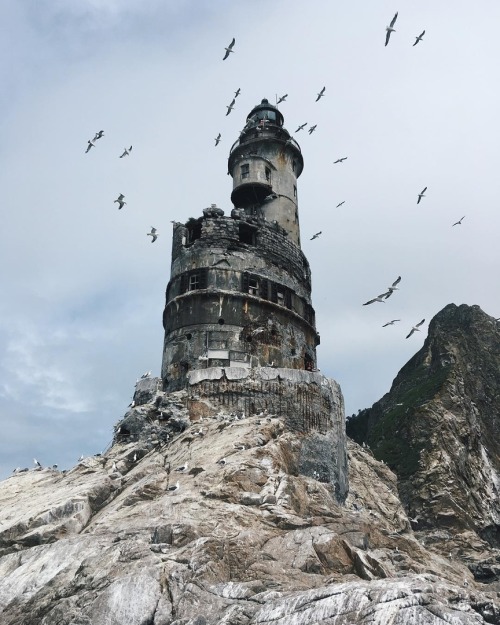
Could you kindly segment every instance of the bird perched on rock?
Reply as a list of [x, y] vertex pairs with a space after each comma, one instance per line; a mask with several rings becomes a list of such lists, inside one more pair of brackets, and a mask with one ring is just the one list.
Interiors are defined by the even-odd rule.
[[171, 492], [173, 492], [179, 489], [180, 488], [180, 484], [178, 480], [175, 485], [171, 486], [169, 486], [167, 490]]
[[425, 319], [422, 319], [421, 321], [411, 328], [411, 330], [407, 336], [405, 337], [408, 338], [415, 332], [418, 331], [420, 331], [420, 327], [425, 321]]
[[147, 236], [151, 236], [152, 238], [151, 243], [155, 242], [158, 237], [157, 230], [156, 228], [152, 227], [151, 228], [151, 232], [147, 233]]
[[183, 473], [187, 471], [188, 467], [189, 466], [187, 462], [186, 463], [182, 465], [175, 469], [176, 472], [180, 472]]
[[35, 458], [34, 457], [33, 461], [37, 468], [42, 468], [42, 466], [40, 462]]
[[149, 371], [145, 372], [145, 373], [141, 375], [141, 379], [144, 379], [151, 376], [151, 371]]
[[217, 463], [218, 464], [222, 466], [224, 466], [227, 462], [225, 458], [222, 458], [218, 460]]
[[124, 148], [124, 150], [122, 154], [121, 154], [119, 158], [124, 158], [124, 157], [129, 155], [132, 150], [132, 145], [127, 149], [128, 148]]
[[220, 143], [221, 137], [221, 133], [219, 133], [217, 137], [215, 139], [215, 146], [216, 146]]
[[396, 21], [398, 16], [398, 12], [396, 12], [396, 13], [391, 21], [389, 26], [386, 27], [386, 33], [385, 46], [387, 46], [389, 42], [390, 38], [392, 32], [395, 32], [395, 29], [393, 27]]
[[325, 89], [327, 88], [323, 87], [321, 91], [317, 94], [316, 102], [320, 100], [324, 95]]
[[234, 52], [233, 48], [235, 44], [235, 38], [233, 38], [230, 44], [226, 47], [225, 48], [225, 54], [223, 58], [223, 60], [225, 60], [229, 57], [230, 53], [232, 53]]
[[123, 207], [126, 203], [124, 200], [124, 196], [123, 194], [119, 194], [118, 198], [113, 202], [115, 203], [119, 203], [119, 207], [118, 208], [119, 210], [123, 208]]

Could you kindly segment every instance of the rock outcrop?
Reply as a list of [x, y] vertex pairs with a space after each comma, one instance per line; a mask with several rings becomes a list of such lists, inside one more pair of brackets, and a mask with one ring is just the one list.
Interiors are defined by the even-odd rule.
[[444, 308], [430, 323], [428, 336], [422, 348], [399, 372], [388, 394], [370, 408], [349, 419], [347, 425], [348, 434], [358, 442], [369, 447], [376, 458], [385, 462], [398, 476], [398, 488], [401, 499], [412, 520], [412, 528], [425, 532], [427, 544], [464, 560], [479, 580], [497, 582], [500, 578], [500, 561], [490, 551], [500, 546], [500, 323], [476, 306], [450, 305]]
[[[287, 417], [266, 413], [247, 416], [205, 403], [190, 412], [187, 391], [164, 394], [156, 378], [140, 382], [135, 397], [136, 403], [116, 427], [114, 444], [103, 455], [86, 458], [68, 472], [45, 469], [18, 472], [0, 484], [0, 622], [4, 625], [366, 625], [391, 623], [395, 625], [475, 625], [500, 622], [498, 571], [500, 557], [493, 540], [494, 486], [485, 466], [497, 467], [492, 446], [481, 428], [487, 421], [491, 437], [496, 422], [492, 411], [485, 418], [480, 412], [495, 401], [488, 389], [496, 377], [479, 357], [474, 366], [480, 373], [474, 383], [474, 370], [468, 372], [462, 336], [459, 348], [446, 328], [455, 312], [446, 308], [431, 325], [431, 348], [404, 368], [394, 385], [404, 387], [405, 368], [426, 389], [425, 366], [438, 375], [447, 370], [431, 398], [421, 390], [419, 397], [436, 406], [453, 379], [455, 394], [446, 394], [446, 411], [457, 405], [470, 405], [467, 422], [472, 428], [465, 443], [467, 424], [461, 424], [456, 439], [444, 430], [432, 445], [427, 440], [436, 430], [413, 430], [392, 417], [395, 429], [421, 438], [407, 439], [408, 450], [426, 442], [413, 470], [401, 471], [399, 455], [380, 460], [389, 447], [378, 446], [374, 433], [386, 417], [384, 411], [362, 414], [358, 429], [374, 449], [348, 441], [349, 494], [339, 501], [332, 482], [302, 464], [303, 435], [286, 427]], [[445, 455], [453, 453], [455, 471], [473, 461], [481, 474], [467, 477], [483, 496], [479, 503], [474, 494], [461, 502], [457, 521], [441, 515], [431, 488], [447, 462], [434, 460], [424, 475], [422, 462], [436, 453], [440, 441]], [[430, 418], [422, 405], [412, 406], [413, 424]], [[486, 317], [481, 311], [456, 309], [466, 320]], [[470, 329], [468, 341], [484, 345], [478, 331]], [[484, 447], [482, 466], [475, 456], [479, 437]], [[466, 393], [484, 389], [483, 404]], [[437, 337], [448, 337], [446, 352]], [[407, 510], [419, 514], [419, 519], [408, 517]], [[461, 459], [464, 445], [468, 453], [466, 462]]]

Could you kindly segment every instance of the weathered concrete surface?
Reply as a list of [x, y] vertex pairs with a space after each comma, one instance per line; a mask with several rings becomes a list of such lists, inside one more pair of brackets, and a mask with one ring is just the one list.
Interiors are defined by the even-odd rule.
[[[66, 474], [48, 469], [18, 473], [0, 484], [0, 622], [4, 625], [313, 625], [398, 623], [408, 625], [478, 624], [499, 622], [497, 597], [491, 585], [477, 584], [466, 565], [426, 549], [415, 534], [399, 500], [395, 475], [362, 447], [349, 443], [350, 492], [344, 507], [338, 504], [330, 484], [297, 472], [301, 435], [286, 430], [283, 419], [269, 416], [242, 417], [222, 411], [192, 422], [183, 406], [183, 393], [158, 398], [153, 384], [151, 402], [130, 410], [122, 424], [136, 423], [127, 436], [117, 433], [117, 442], [104, 456], [87, 458]], [[179, 482], [177, 491], [168, 489]]]

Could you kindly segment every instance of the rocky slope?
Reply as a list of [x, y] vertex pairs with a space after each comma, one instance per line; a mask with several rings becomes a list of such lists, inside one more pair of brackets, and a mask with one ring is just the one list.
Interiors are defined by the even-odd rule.
[[467, 562], [477, 578], [487, 582], [497, 582], [500, 578], [500, 562], [489, 549], [500, 546], [500, 323], [476, 306], [450, 305], [444, 308], [430, 323], [428, 336], [422, 348], [402, 369], [394, 380], [391, 390], [380, 401], [347, 422], [347, 433], [361, 444], [366, 445], [397, 474], [399, 494], [412, 519], [413, 530], [426, 530], [427, 540]]
[[[397, 491], [403, 487], [404, 501], [414, 511], [412, 472], [405, 473], [400, 484], [388, 464], [376, 459], [378, 452], [349, 441], [349, 496], [339, 505], [331, 486], [318, 475], [299, 474], [301, 436], [285, 430], [283, 419], [266, 414], [248, 417], [207, 409], [202, 416], [187, 412], [184, 392], [162, 395], [153, 379], [136, 390], [136, 406], [127, 413], [117, 429], [113, 446], [102, 456], [86, 458], [70, 471], [32, 470], [17, 473], [0, 484], [0, 622], [4, 625], [336, 625], [359, 624], [427, 625], [500, 623], [499, 586], [495, 579], [500, 561], [499, 551], [480, 534], [494, 510], [491, 481], [476, 482], [487, 501], [465, 500], [465, 513], [477, 524], [443, 523], [431, 495], [420, 486], [422, 521], [409, 519]], [[378, 418], [365, 416], [364, 432], [369, 440]], [[442, 443], [445, 454], [449, 444], [456, 452], [454, 439]], [[448, 344], [458, 363], [460, 348]], [[433, 485], [434, 473], [429, 468], [428, 478]], [[474, 517], [483, 514], [481, 528]], [[485, 381], [490, 371], [482, 364]]]

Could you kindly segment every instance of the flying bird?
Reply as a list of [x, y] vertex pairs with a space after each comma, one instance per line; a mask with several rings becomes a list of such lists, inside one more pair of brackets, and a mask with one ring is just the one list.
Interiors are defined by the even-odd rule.
[[235, 51], [232, 49], [235, 44], [235, 38], [233, 38], [230, 44], [225, 49], [225, 54], [223, 58], [223, 60], [226, 60], [230, 54], [231, 53]]
[[277, 104], [277, 105], [280, 104], [280, 103], [285, 101], [288, 96], [288, 94], [286, 94], [282, 96], [278, 99]]
[[126, 203], [124, 200], [124, 195], [122, 194], [120, 194], [116, 200], [115, 199], [114, 203], [119, 203], [119, 207], [118, 208], [119, 210], [123, 208], [123, 207]]
[[295, 132], [298, 132], [304, 128], [307, 124], [307, 122], [299, 126]]
[[392, 32], [395, 32], [395, 29], [393, 27], [396, 21], [398, 16], [398, 12], [397, 11], [389, 25], [389, 26], [386, 27], [386, 35], [385, 46], [387, 46]]
[[313, 235], [314, 236], [310, 238], [311, 241], [319, 237], [322, 233], [322, 231], [319, 231], [319, 232]]
[[230, 113], [234, 108], [235, 100], [233, 97], [233, 99], [229, 106], [226, 106], [227, 110], [226, 116], [230, 114]]
[[427, 187], [425, 187], [418, 195], [417, 205], [418, 204], [419, 204], [422, 198], [427, 196], [424, 195], [427, 189]]
[[312, 126], [308, 129], [309, 134], [313, 134], [311, 133], [314, 132], [317, 126], [317, 124], [316, 124]]
[[462, 221], [465, 217], [464, 215], [459, 221], [455, 222], [452, 226], [461, 225]]
[[421, 34], [416, 37], [416, 40], [413, 46], [416, 46], [422, 39], [425, 33], [425, 29]]
[[397, 286], [401, 280], [401, 276], [399, 276], [392, 284], [391, 286], [387, 287], [388, 289], [388, 293], [386, 299], [391, 295], [392, 295], [395, 290], [399, 290], [398, 286]]
[[155, 227], [151, 227], [151, 232], [147, 233], [147, 236], [151, 236], [152, 238], [151, 243], [155, 242], [158, 237], [157, 230]]
[[121, 154], [119, 158], [122, 158], [129, 155], [132, 150], [132, 145], [127, 149], [128, 148], [124, 148], [124, 150], [122, 154]]
[[337, 204], [336, 208], [340, 207], [341, 206], [346, 202], [344, 201], [340, 202], [339, 204]]
[[422, 319], [421, 321], [411, 328], [410, 332], [409, 333], [406, 337], [408, 339], [414, 332], [419, 331], [420, 331], [420, 327], [425, 321], [425, 319]]
[[95, 145], [92, 140], [88, 140], [88, 145], [86, 150], [85, 153], [88, 153], [92, 147], [95, 147]]
[[320, 100], [324, 95], [325, 89], [325, 87], [323, 87], [321, 91], [317, 94], [316, 102]]
[[340, 158], [335, 161], [334, 160], [334, 164], [341, 163], [347, 159], [347, 157], [344, 157]]
[[390, 320], [392, 321], [388, 322], [381, 327], [386, 327], [391, 325], [391, 326], [395, 324], [397, 322], [401, 321], [400, 319], [396, 319], [394, 320]]
[[219, 133], [217, 137], [215, 139], [215, 146], [216, 146], [220, 143], [221, 137], [221, 133]]
[[371, 304], [375, 302], [384, 302], [388, 295], [388, 293], [387, 292], [377, 296], [377, 297], [370, 300], [363, 304], [363, 306], [365, 306]]
[[103, 137], [104, 136], [104, 132], [105, 131], [101, 130], [97, 132], [96, 132], [94, 137], [92, 141], [95, 141]]
[[239, 87], [235, 93], [234, 92], [234, 97], [236, 98], [240, 95], [241, 91], [241, 90]]

